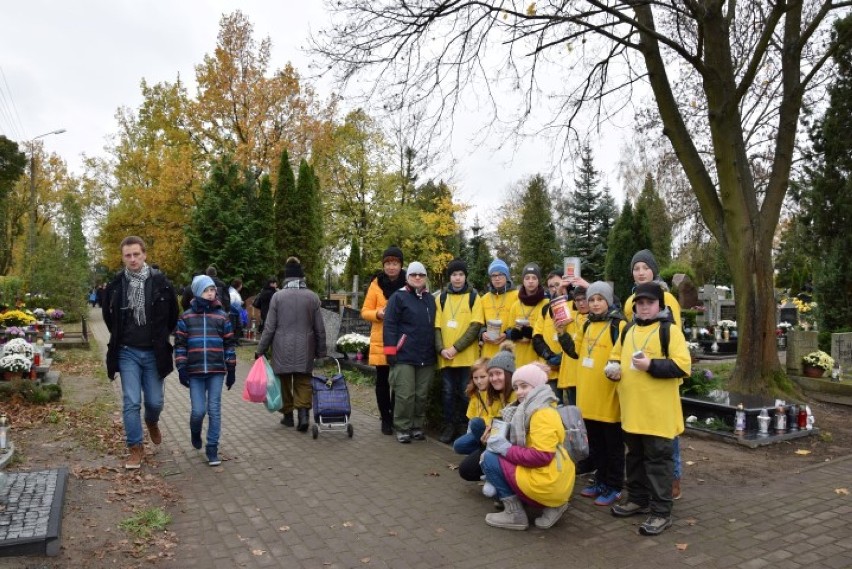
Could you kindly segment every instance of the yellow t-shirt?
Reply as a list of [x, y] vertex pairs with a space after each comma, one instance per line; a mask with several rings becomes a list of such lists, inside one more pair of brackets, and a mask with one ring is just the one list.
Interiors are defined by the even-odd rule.
[[[562, 359], [558, 376], [557, 388], [564, 389], [577, 386], [577, 373], [579, 361], [564, 355]], [[574, 320], [565, 327], [565, 332], [571, 336], [573, 341], [576, 346], [580, 339], [580, 335], [584, 324], [588, 318], [588, 314], [573, 312]]]
[[565, 429], [556, 408], [542, 408], [533, 413], [530, 419], [529, 431], [526, 438], [527, 447], [556, 454], [549, 464], [541, 467], [533, 468], [518, 465], [515, 473], [518, 487], [524, 495], [547, 507], [557, 507], [569, 500], [574, 485], [575, 475], [575, 467], [564, 447]]
[[[487, 293], [480, 298], [481, 302], [483, 317], [485, 324], [490, 320], [500, 320], [501, 324], [501, 330], [506, 329], [509, 316], [509, 311], [517, 299], [518, 292], [517, 288], [501, 294], [496, 294], [492, 292]], [[494, 344], [483, 342], [481, 349], [481, 357], [490, 358], [497, 354], [500, 349], [500, 344]]]
[[487, 426], [490, 425], [491, 421], [494, 417], [493, 412], [494, 403], [489, 407], [487, 403], [487, 391], [480, 391], [477, 393], [470, 397], [466, 415], [469, 420], [477, 417], [482, 418]]
[[[522, 303], [520, 299], [516, 300], [509, 312], [509, 320], [503, 324], [503, 329], [506, 330], [515, 326], [516, 320], [521, 319], [528, 320], [531, 327], [535, 328], [536, 324], [542, 317], [542, 309], [549, 303], [549, 299], [544, 298], [533, 306], [528, 306]], [[530, 339], [515, 341], [515, 359], [516, 369], [522, 366], [536, 361], [543, 362], [536, 353]]]
[[[548, 305], [548, 309], [543, 309], [544, 315], [536, 321], [534, 328], [533, 335], [541, 335], [550, 350], [555, 354], [562, 354], [562, 348], [558, 341], [558, 337]], [[559, 367], [555, 368], [551, 366], [548, 375], [548, 380], [557, 380], [559, 373]]]
[[[577, 405], [580, 409], [584, 418], [609, 423], [621, 422], [621, 413], [616, 389], [617, 383], [607, 379], [603, 372], [613, 348], [611, 323], [608, 319], [604, 321], [590, 322], [584, 334], [581, 330], [581, 340], [574, 345], [579, 356], [577, 374]], [[619, 322], [619, 332], [626, 324], [623, 320]]]
[[[481, 327], [483, 322], [481, 298], [475, 294], [473, 307], [470, 303], [470, 292], [466, 291], [459, 294], [450, 293], [446, 295], [444, 306], [441, 306], [440, 293], [435, 297], [436, 303], [436, 309], [435, 328], [441, 330], [441, 336], [444, 347], [451, 347], [467, 330], [472, 322]], [[438, 353], [438, 363], [440, 368], [449, 367], [470, 367], [479, 356], [479, 347], [478, 342], [474, 341], [449, 361]]]
[[[621, 365], [621, 378], [616, 387], [620, 404], [623, 430], [635, 434], [657, 436], [672, 439], [684, 431], [684, 424], [679, 389], [682, 378], [654, 378], [647, 372], [631, 368], [632, 354], [640, 349], [651, 359], [663, 358], [659, 335], [660, 323], [656, 322], [645, 326], [632, 325], [621, 341], [617, 342], [610, 355], [611, 360], [619, 361]], [[672, 324], [669, 329], [669, 358], [687, 375], [691, 373], [691, 358], [682, 332], [678, 326]]]

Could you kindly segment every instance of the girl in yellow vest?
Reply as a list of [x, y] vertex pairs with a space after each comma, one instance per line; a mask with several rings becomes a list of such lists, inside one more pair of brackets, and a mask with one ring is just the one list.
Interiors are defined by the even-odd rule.
[[513, 305], [509, 313], [509, 322], [503, 324], [507, 338], [515, 342], [515, 360], [518, 367], [537, 361], [543, 363], [535, 351], [532, 344], [533, 331], [536, 324], [542, 317], [542, 310], [549, 302], [541, 283], [541, 272], [539, 266], [535, 263], [528, 263], [524, 268], [522, 274], [522, 284], [518, 292], [518, 299]]
[[487, 293], [482, 296], [481, 302], [485, 324], [480, 332], [481, 356], [487, 358], [493, 357], [500, 349], [501, 343], [507, 338], [503, 331], [509, 321], [509, 311], [517, 299], [518, 291], [514, 289], [507, 264], [500, 259], [494, 259], [489, 266], [488, 271], [490, 282]]
[[478, 336], [483, 323], [482, 310], [479, 296], [467, 283], [467, 265], [462, 259], [454, 259], [448, 265], [446, 271], [449, 281], [447, 288], [436, 297], [435, 342], [442, 379], [442, 395], [444, 427], [439, 437], [440, 441], [446, 444], [452, 443], [456, 435], [464, 432], [466, 422], [463, 414], [468, 404], [468, 398], [465, 391], [470, 375], [470, 367], [479, 355]]
[[[581, 331], [588, 317], [589, 309], [585, 286], [573, 286], [571, 294], [573, 298], [572, 313], [573, 320], [561, 326], [557, 326], [557, 331], [560, 335], [564, 333], [569, 335], [575, 343], [579, 341]], [[564, 390], [565, 396], [562, 401], [571, 405], [576, 405], [576, 397], [577, 375], [579, 363], [576, 359], [563, 357], [560, 366], [557, 383], [557, 389]], [[587, 470], [578, 468], [577, 474], [585, 474]], [[563, 278], [563, 289], [566, 288], [566, 282]]]
[[[542, 316], [536, 323], [533, 330], [533, 347], [537, 355], [549, 366], [548, 383], [554, 391], [560, 404], [563, 402], [562, 390], [558, 388], [557, 383], [562, 357], [562, 349], [558, 340], [558, 335], [554, 323], [549, 301], [546, 306], [542, 308]], [[547, 289], [551, 300], [559, 296], [562, 279], [561, 272], [553, 271], [546, 278]]]
[[487, 514], [485, 520], [488, 525], [504, 529], [525, 530], [529, 524], [523, 503], [542, 508], [542, 514], [534, 521], [536, 528], [549, 529], [559, 520], [566, 509], [573, 488], [575, 475], [573, 463], [564, 447], [565, 429], [556, 408], [556, 398], [547, 382], [547, 375], [541, 364], [529, 364], [517, 369], [512, 378], [512, 384], [517, 394], [518, 403], [503, 410], [503, 418], [508, 424], [508, 435], [502, 436], [492, 430], [482, 462], [486, 480], [496, 488], [496, 495], [503, 502], [504, 512]]
[[579, 341], [574, 342], [570, 335], [563, 335], [565, 356], [578, 361], [577, 388], [577, 404], [581, 411], [586, 425], [590, 450], [589, 461], [596, 472], [594, 482], [580, 491], [581, 496], [595, 499], [594, 504], [600, 506], [610, 506], [621, 497], [625, 465], [620, 406], [615, 383], [607, 379], [603, 373], [613, 347], [625, 325], [624, 319], [620, 312], [611, 309], [613, 302], [613, 289], [608, 283], [597, 281], [590, 285], [587, 291], [589, 310], [588, 322], [581, 328]]

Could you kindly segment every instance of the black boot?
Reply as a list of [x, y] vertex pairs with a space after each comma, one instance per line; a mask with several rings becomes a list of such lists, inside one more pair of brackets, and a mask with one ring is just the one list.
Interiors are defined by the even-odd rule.
[[298, 418], [298, 423], [297, 430], [300, 432], [307, 432], [309, 425], [309, 409], [300, 408], [297, 410]]
[[381, 432], [386, 435], [393, 435], [392, 421], [383, 419], [381, 422]]
[[293, 427], [294, 425], [294, 420], [292, 412], [288, 413], [284, 413], [282, 418], [280, 422], [283, 425], [287, 427]]

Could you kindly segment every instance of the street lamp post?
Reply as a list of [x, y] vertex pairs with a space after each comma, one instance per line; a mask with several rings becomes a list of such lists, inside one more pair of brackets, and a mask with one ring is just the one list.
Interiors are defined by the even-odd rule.
[[30, 214], [28, 240], [28, 252], [29, 274], [30, 280], [29, 285], [31, 286], [34, 273], [34, 261], [36, 237], [36, 227], [37, 207], [35, 165], [35, 141], [41, 138], [51, 135], [65, 133], [66, 129], [57, 129], [34, 137], [30, 142], [31, 157], [30, 170], [30, 204], [31, 210]]

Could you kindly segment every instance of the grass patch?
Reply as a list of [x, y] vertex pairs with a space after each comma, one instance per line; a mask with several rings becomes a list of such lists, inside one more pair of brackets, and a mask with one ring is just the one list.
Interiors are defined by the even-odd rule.
[[152, 507], [140, 511], [119, 523], [119, 528], [132, 535], [138, 538], [149, 539], [156, 532], [164, 531], [173, 519], [162, 507]]

